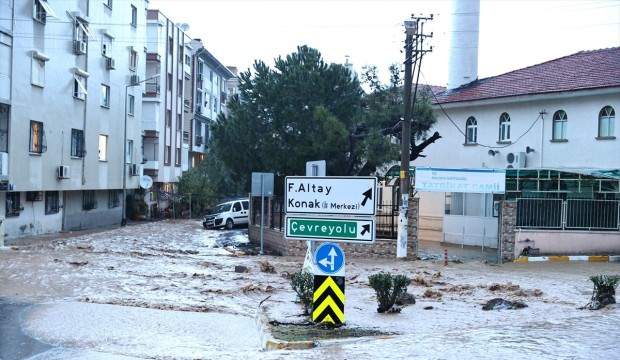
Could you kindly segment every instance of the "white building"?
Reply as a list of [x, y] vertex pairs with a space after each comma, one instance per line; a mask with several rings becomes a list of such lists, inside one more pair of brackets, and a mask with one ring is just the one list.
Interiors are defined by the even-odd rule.
[[[424, 151], [426, 157], [417, 159], [413, 165], [439, 168], [552, 169], [620, 169], [620, 141], [618, 137], [616, 114], [620, 109], [620, 48], [613, 48], [581, 52], [493, 77], [477, 79], [477, 49], [471, 50], [477, 42], [477, 16], [478, 1], [457, 1], [455, 28], [468, 31], [459, 32], [452, 46], [457, 50], [452, 54], [449, 89], [436, 95], [434, 106], [437, 122], [431, 131], [438, 131], [443, 137]], [[481, 194], [420, 193], [421, 239], [479, 245], [485, 240], [487, 246], [497, 246], [497, 218], [493, 218], [493, 196]], [[466, 14], [459, 20], [459, 14]]]
[[190, 39], [184, 31], [185, 27], [174, 23], [158, 10], [149, 9], [147, 13], [146, 78], [156, 77], [147, 82], [143, 99], [142, 127], [143, 133], [142, 143], [143, 149], [144, 174], [151, 176], [154, 182], [151, 194], [146, 200], [152, 214], [158, 208], [167, 207], [165, 203], [158, 203], [159, 190], [169, 193], [174, 191], [175, 185], [182, 173], [183, 169], [187, 169], [187, 145], [183, 142], [184, 134], [183, 123], [184, 113], [190, 111], [190, 96], [185, 87], [190, 83], [192, 74], [191, 63], [192, 48]]
[[193, 52], [193, 105], [189, 115], [190, 135], [189, 168], [193, 167], [203, 160], [210, 137], [209, 129], [212, 122], [216, 120], [219, 113], [226, 110], [226, 103], [228, 96], [236, 93], [235, 74], [223, 64], [205, 48], [201, 40], [195, 38], [192, 42]]
[[[3, 218], [4, 232], [12, 237], [117, 224], [121, 222], [123, 171], [127, 172], [127, 189], [137, 188], [140, 158], [138, 150], [140, 142], [142, 90], [140, 86], [129, 87], [126, 105], [124, 95], [126, 85], [138, 82], [145, 69], [144, 42], [146, 38], [146, 0], [114, 1], [92, 1], [0, 0], [0, 43], [0, 152], [2, 191], [0, 195], [0, 214]], [[127, 107], [127, 154], [123, 154], [125, 107]]]

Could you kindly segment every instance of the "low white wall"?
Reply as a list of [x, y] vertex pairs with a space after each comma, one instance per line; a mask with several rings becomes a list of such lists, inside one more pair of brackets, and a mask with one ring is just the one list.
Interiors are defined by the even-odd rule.
[[[21, 205], [23, 209], [18, 216], [6, 218], [4, 221], [5, 234], [7, 239], [11, 239], [25, 236], [59, 232], [62, 228], [62, 207], [57, 214], [45, 215], [45, 203], [44, 198], [40, 201], [26, 201], [26, 193], [21, 191]], [[5, 205], [5, 192], [0, 193], [0, 202], [2, 210], [2, 216], [5, 216], [6, 207]], [[60, 203], [62, 204], [63, 193], [59, 191]]]
[[549, 230], [537, 230], [523, 229], [517, 231], [515, 245], [515, 256], [519, 256], [523, 248], [529, 246], [533, 248], [539, 248], [542, 255], [573, 255], [588, 254], [592, 255], [607, 254], [620, 254], [620, 232], [567, 231]]

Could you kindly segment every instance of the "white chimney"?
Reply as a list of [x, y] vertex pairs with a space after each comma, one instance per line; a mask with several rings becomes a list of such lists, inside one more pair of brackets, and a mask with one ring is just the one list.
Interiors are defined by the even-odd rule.
[[480, 0], [453, 0], [451, 43], [449, 62], [449, 68], [448, 89], [453, 89], [476, 80], [478, 76], [478, 54], [479, 30]]

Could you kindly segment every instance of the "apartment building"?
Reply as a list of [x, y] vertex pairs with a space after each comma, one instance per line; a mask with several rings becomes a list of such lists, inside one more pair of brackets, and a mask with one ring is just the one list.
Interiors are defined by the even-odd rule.
[[236, 93], [237, 86], [234, 80], [238, 78], [229, 68], [225, 66], [210, 52], [204, 46], [200, 39], [194, 39], [192, 43], [193, 53], [193, 94], [191, 112], [187, 114], [186, 121], [190, 131], [189, 142], [189, 167], [192, 168], [202, 161], [205, 155], [210, 134], [209, 129], [211, 122], [215, 121], [219, 113], [226, 111], [226, 104], [229, 94]]
[[0, 214], [4, 219], [2, 233], [12, 237], [117, 224], [121, 222], [123, 201], [122, 196], [123, 182], [130, 189], [137, 188], [141, 161], [139, 154], [142, 94], [141, 74], [145, 74], [146, 0], [113, 1], [53, 0], [1, 0], [2, 19], [10, 17], [12, 21], [0, 20], [0, 153], [1, 171]]
[[187, 25], [174, 23], [158, 10], [148, 9], [147, 14], [146, 78], [150, 79], [146, 84], [142, 105], [142, 137], [144, 173], [152, 178], [154, 184], [152, 190], [146, 199], [151, 215], [155, 214], [158, 208], [167, 208], [166, 202], [158, 196], [161, 192], [172, 193], [184, 168], [187, 169], [187, 145], [183, 141], [183, 115], [192, 106], [186, 98], [186, 83], [190, 81], [192, 74], [191, 63], [192, 49], [191, 40], [186, 34]]

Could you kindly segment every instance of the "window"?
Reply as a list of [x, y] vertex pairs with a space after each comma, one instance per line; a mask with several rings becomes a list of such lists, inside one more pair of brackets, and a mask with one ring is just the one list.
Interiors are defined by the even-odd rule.
[[109, 190], [108, 193], [108, 208], [115, 208], [120, 206], [121, 191], [117, 190]]
[[0, 152], [8, 152], [8, 138], [9, 116], [9, 106], [4, 104], [0, 103]]
[[41, 23], [45, 24], [47, 17], [56, 17], [55, 13], [47, 1], [48, 0], [33, 0], [33, 18]]
[[166, 116], [165, 123], [166, 127], [171, 127], [172, 110], [166, 110]]
[[164, 161], [165, 165], [170, 165], [171, 155], [171, 149], [170, 145], [166, 145], [165, 148], [164, 157]]
[[249, 208], [249, 201], [244, 201], [242, 202], [243, 206], [243, 210], [248, 210]]
[[74, 40], [79, 41], [87, 42], [89, 37], [90, 38], [94, 38], [90, 31], [90, 29], [87, 22], [84, 20], [80, 18], [75, 18], [74, 27], [75, 28], [74, 35]]
[[559, 110], [554, 113], [552, 122], [553, 126], [552, 131], [552, 140], [566, 140], [567, 120], [567, 116], [566, 112], [562, 110]]
[[110, 107], [110, 89], [109, 85], [101, 84], [101, 101], [100, 105], [103, 107], [108, 108]]
[[107, 161], [107, 150], [108, 136], [106, 135], [99, 135], [98, 150], [98, 157], [99, 161]]
[[134, 116], [135, 106], [135, 99], [134, 95], [129, 94], [128, 97], [128, 115], [133, 116]]
[[82, 206], [83, 210], [91, 210], [96, 208], [97, 206], [96, 196], [96, 192], [92, 190], [86, 190], [88, 191], [83, 191], [83, 193]]
[[113, 0], [103, 0], [103, 3], [107, 8], [112, 9]]
[[501, 142], [506, 141], [510, 141], [510, 118], [508, 114], [506, 113], [502, 113], [500, 117], [499, 124], [499, 141]]
[[175, 148], [175, 163], [176, 165], [180, 165], [181, 163], [181, 149], [179, 148]]
[[59, 212], [59, 192], [55, 191], [48, 191], [46, 192], [45, 193], [45, 213], [46, 215], [51, 214], [55, 214]]
[[184, 50], [183, 45], [179, 45], [178, 50], [178, 62], [183, 63], [184, 57]]
[[187, 65], [191, 65], [191, 57], [187, 54], [185, 54], [185, 64]]
[[210, 82], [214, 81], [213, 80], [213, 72], [214, 71], [210, 70]]
[[132, 49], [130, 52], [129, 66], [130, 70], [134, 71], [137, 69], [138, 59], [138, 52]]
[[108, 35], [104, 34], [102, 37], [102, 54], [104, 57], [111, 58], [112, 56], [112, 39], [113, 38]]
[[177, 89], [178, 95], [180, 98], [183, 94], [183, 80], [178, 80]]
[[598, 134], [599, 138], [610, 138], [614, 136], [614, 132], [615, 112], [614, 108], [610, 106], [606, 106], [599, 111], [598, 130]]
[[43, 87], [45, 84], [45, 64], [46, 60], [42, 57], [36, 53], [32, 56], [31, 71], [31, 84], [36, 86]]
[[181, 131], [182, 129], [182, 116], [183, 115], [179, 114], [177, 115], [176, 130], [177, 131]]
[[132, 163], [133, 155], [133, 140], [127, 140], [127, 147], [125, 156], [125, 160], [127, 164], [131, 164]]
[[473, 117], [469, 117], [466, 121], [466, 144], [476, 144], [477, 142], [477, 122], [475, 118]]
[[134, 28], [137, 27], [137, 8], [133, 5], [131, 5], [131, 24]]
[[233, 206], [233, 212], [240, 212], [242, 208], [240, 203], [239, 202], [235, 202]]
[[86, 78], [80, 75], [76, 74], [75, 73], [74, 78], [73, 95], [75, 99], [85, 100], [85, 96], [87, 95], [86, 84]]
[[42, 122], [34, 121], [30, 121], [30, 142], [29, 151], [32, 153], [36, 153], [40, 154], [45, 152], [44, 139], [44, 131]]
[[6, 195], [5, 205], [6, 207], [5, 211], [6, 217], [16, 217], [20, 215], [20, 211], [22, 210], [21, 205], [20, 198], [21, 193], [17, 192], [7, 192]]
[[84, 134], [83, 130], [75, 129], [71, 129], [71, 157], [82, 158], [84, 155]]

